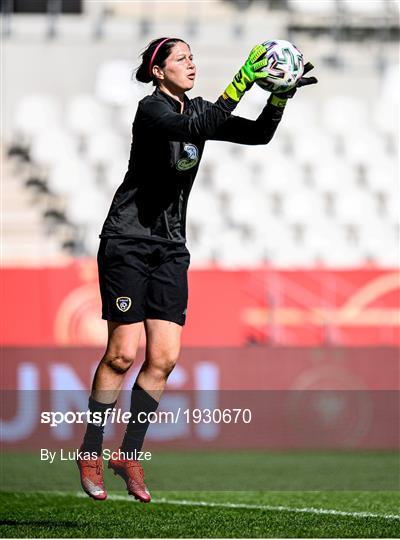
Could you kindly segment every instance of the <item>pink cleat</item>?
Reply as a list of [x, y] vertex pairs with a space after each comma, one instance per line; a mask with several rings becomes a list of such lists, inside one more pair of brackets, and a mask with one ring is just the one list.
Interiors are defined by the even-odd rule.
[[80, 457], [76, 460], [80, 473], [81, 484], [84, 491], [91, 497], [96, 500], [105, 500], [107, 497], [107, 492], [104, 485], [103, 474], [103, 460], [101, 456], [96, 457], [98, 458], [93, 458], [87, 459]]
[[144, 471], [139, 461], [126, 459], [110, 459], [108, 463], [108, 468], [113, 470], [115, 475], [119, 475], [125, 480], [127, 488], [129, 494], [134, 496], [138, 500], [142, 502], [151, 502], [151, 496], [144, 482]]

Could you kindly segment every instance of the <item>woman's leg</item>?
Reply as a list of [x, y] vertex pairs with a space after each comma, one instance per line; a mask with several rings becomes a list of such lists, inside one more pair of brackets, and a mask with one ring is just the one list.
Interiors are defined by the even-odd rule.
[[108, 467], [112, 469], [126, 481], [128, 492], [136, 498], [144, 502], [149, 502], [151, 497], [144, 481], [144, 475], [142, 467], [137, 458], [142, 446], [149, 424], [145, 416], [157, 409], [160, 398], [165, 386], [168, 376], [171, 372], [178, 358], [180, 349], [180, 342], [182, 327], [172, 322], [153, 319], [146, 319], [145, 324], [147, 342], [145, 360], [132, 390], [130, 411], [131, 415], [120, 450], [122, 455], [115, 459], [110, 459]]
[[108, 326], [109, 335], [106, 351], [96, 371], [89, 400], [89, 410], [91, 414], [95, 413], [101, 420], [96, 417], [96, 422], [88, 422], [87, 428], [81, 448], [82, 456], [78, 457], [77, 462], [80, 472], [82, 487], [87, 494], [95, 499], [102, 500], [106, 498], [107, 494], [103, 480], [103, 462], [101, 456], [104, 428], [107, 411], [115, 406], [125, 376], [135, 358], [140, 339], [140, 334], [144, 323], [121, 324], [109, 321]]
[[125, 376], [127, 372], [134, 362], [137, 352], [143, 327], [143, 322], [133, 323], [129, 324], [125, 323], [119, 323], [108, 321], [108, 341], [105, 353], [96, 371], [93, 382], [91, 395], [97, 401], [106, 403], [110, 403], [116, 400], [122, 387]]
[[133, 422], [129, 423], [120, 449], [127, 453], [137, 452], [141, 450], [146, 432], [149, 425], [149, 421], [143, 421], [145, 416], [156, 410], [169, 375], [174, 367], [179, 355], [182, 327], [175, 323], [163, 320], [147, 319], [145, 323], [146, 335], [147, 340], [145, 361], [142, 366], [132, 391], [130, 412]]
[[112, 409], [115, 405], [120, 391], [122, 387], [125, 375], [133, 363], [136, 355], [143, 323], [124, 324], [113, 322], [108, 322], [108, 341], [105, 353], [96, 371], [93, 382], [91, 395], [89, 399], [89, 409], [90, 413], [94, 413], [102, 418], [101, 424], [97, 423], [88, 423], [86, 432], [82, 446], [82, 451], [92, 452], [100, 454], [102, 445], [104, 428], [103, 424], [107, 410]]
[[183, 327], [173, 322], [155, 319], [145, 319], [146, 336], [147, 340], [145, 361], [143, 364], [137, 379], [138, 385], [152, 395], [153, 398], [159, 401], [166, 384], [169, 375], [172, 371], [179, 357], [181, 345], [181, 336]]

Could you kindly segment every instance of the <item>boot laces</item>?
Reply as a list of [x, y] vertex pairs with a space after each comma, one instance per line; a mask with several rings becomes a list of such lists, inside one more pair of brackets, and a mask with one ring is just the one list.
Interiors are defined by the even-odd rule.
[[137, 469], [136, 470], [132, 472], [136, 473], [135, 472], [139, 474], [141, 480], [145, 479], [144, 478], [144, 473], [143, 469], [139, 463], [135, 461], [129, 461], [131, 462], [127, 463], [127, 468], [133, 469]]
[[86, 466], [88, 467], [95, 468], [96, 470], [96, 474], [100, 475], [102, 473], [103, 465], [101, 458], [99, 458], [95, 460], [85, 460], [87, 461]]

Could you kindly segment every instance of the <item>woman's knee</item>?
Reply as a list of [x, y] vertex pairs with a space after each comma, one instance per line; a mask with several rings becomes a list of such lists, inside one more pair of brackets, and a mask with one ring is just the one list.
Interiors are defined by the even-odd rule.
[[171, 351], [164, 351], [164, 353], [160, 352], [153, 354], [149, 353], [146, 362], [148, 369], [152, 371], [157, 375], [163, 378], [167, 378], [173, 370], [177, 362], [178, 358], [178, 354]]
[[134, 362], [139, 344], [140, 337], [143, 326], [143, 323], [137, 323], [125, 324], [108, 321], [108, 341], [106, 351], [102, 360], [102, 364], [105, 365], [115, 373], [119, 374], [123, 374], [127, 372]]
[[114, 353], [110, 351], [106, 353], [102, 361], [105, 364], [113, 371], [118, 374], [123, 374], [127, 372], [133, 364], [135, 359], [135, 354], [128, 352], [122, 352]]

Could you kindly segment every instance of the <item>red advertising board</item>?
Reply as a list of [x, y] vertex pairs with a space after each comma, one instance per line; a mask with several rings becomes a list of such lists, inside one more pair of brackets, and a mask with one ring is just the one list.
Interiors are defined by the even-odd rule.
[[[149, 442], [160, 447], [203, 448], [335, 448], [396, 449], [399, 441], [399, 375], [398, 352], [396, 348], [281, 348], [250, 345], [246, 347], [222, 348], [183, 348], [179, 361], [168, 382], [167, 390], [162, 398], [161, 409], [170, 412], [182, 408], [180, 422], [152, 427], [149, 433]], [[77, 411], [85, 411], [91, 380], [103, 349], [95, 348], [27, 348], [5, 347], [2, 351], [2, 396], [1, 433], [2, 445], [4, 449], [78, 446], [85, 426], [75, 423], [50, 426], [41, 422], [42, 411], [73, 414]], [[227, 422], [216, 418], [211, 422], [196, 422], [191, 416], [185, 423], [184, 412], [207, 409], [216, 412], [242, 410], [252, 417]], [[144, 356], [141, 349], [137, 364], [127, 376], [118, 404], [122, 411], [129, 410], [130, 391]], [[124, 426], [114, 425], [110, 438], [121, 436]]]
[[[216, 270], [194, 270], [189, 273], [189, 301], [187, 321], [182, 337], [184, 346], [239, 346], [250, 343], [297, 346], [333, 345], [337, 346], [398, 345], [400, 341], [400, 273], [395, 270], [280, 270], [262, 268], [257, 270], [230, 271]], [[9, 345], [54, 346], [103, 345], [106, 337], [106, 323], [100, 319], [100, 300], [95, 262], [91, 260], [78, 260], [67, 266], [50, 268], [4, 268], [1, 273], [3, 317], [0, 342]]]

